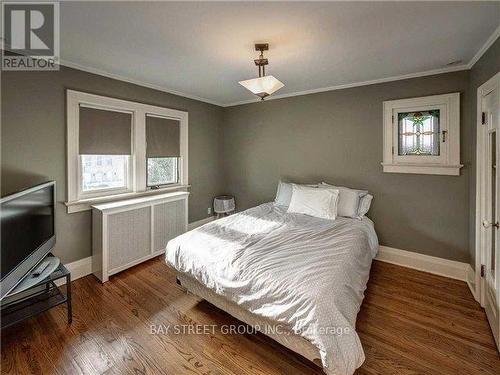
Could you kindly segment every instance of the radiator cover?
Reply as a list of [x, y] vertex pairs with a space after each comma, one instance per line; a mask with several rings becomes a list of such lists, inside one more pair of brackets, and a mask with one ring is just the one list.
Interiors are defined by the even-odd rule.
[[103, 282], [108, 281], [109, 276], [163, 253], [169, 240], [187, 231], [188, 215], [188, 192], [174, 192], [96, 205], [92, 206], [92, 272]]

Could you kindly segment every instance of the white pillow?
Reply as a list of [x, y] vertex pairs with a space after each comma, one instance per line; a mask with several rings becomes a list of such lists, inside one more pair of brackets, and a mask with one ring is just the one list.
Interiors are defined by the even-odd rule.
[[[293, 183], [289, 183], [281, 181], [280, 181], [278, 185], [278, 187], [275, 199], [275, 204], [282, 206], [288, 207], [289, 206], [292, 195], [292, 187]], [[300, 185], [303, 186], [307, 186], [316, 188], [319, 186], [317, 185]]]
[[288, 212], [293, 213], [299, 213], [325, 219], [335, 220], [337, 213], [337, 203], [339, 194], [338, 190], [332, 189], [321, 189], [293, 184], [292, 187], [292, 195], [288, 209]]
[[292, 195], [292, 185], [291, 183], [287, 183], [280, 181], [278, 185], [278, 187], [275, 200], [275, 204], [282, 206], [289, 206]]
[[358, 212], [359, 218], [361, 218], [366, 215], [370, 208], [373, 197], [372, 195], [368, 194], [364, 196], [360, 199], [360, 202]]
[[330, 185], [324, 182], [319, 185], [320, 188], [330, 188], [335, 189], [339, 191], [339, 197], [337, 214], [340, 216], [354, 218], [359, 218], [363, 216], [359, 214], [359, 210], [360, 202], [361, 198], [367, 195], [369, 191], [352, 189], [345, 187], [341, 187]]

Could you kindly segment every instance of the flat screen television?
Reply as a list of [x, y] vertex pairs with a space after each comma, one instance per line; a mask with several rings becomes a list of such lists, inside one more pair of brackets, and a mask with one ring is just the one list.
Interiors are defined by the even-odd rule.
[[0, 203], [1, 230], [0, 234], [1, 240], [1, 263], [0, 300], [4, 298], [14, 287], [26, 277], [29, 273], [50, 251], [54, 246], [56, 241], [55, 230], [55, 181], [50, 181], [1, 198]]

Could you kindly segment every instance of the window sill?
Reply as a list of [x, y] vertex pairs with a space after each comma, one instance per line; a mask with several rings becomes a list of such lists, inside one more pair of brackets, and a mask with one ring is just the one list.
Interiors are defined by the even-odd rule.
[[126, 193], [83, 199], [77, 201], [65, 202], [64, 204], [66, 205], [68, 214], [78, 212], [91, 210], [92, 205], [112, 202], [127, 199], [137, 198], [146, 196], [157, 195], [177, 191], [188, 191], [186, 190], [192, 186], [190, 185], [180, 185], [181, 184], [156, 189], [146, 190], [148, 191]]
[[460, 170], [463, 166], [462, 164], [456, 165], [439, 165], [431, 164], [427, 165], [421, 164], [399, 164], [381, 163], [383, 167], [383, 172], [388, 173], [401, 173], [418, 174], [441, 175], [460, 176]]

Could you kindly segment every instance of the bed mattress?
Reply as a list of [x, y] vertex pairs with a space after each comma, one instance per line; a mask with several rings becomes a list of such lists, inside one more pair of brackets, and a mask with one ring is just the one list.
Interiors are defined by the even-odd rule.
[[373, 224], [369, 219], [358, 220], [339, 217], [334, 221], [316, 218], [304, 215], [287, 213], [285, 208], [269, 202], [234, 215], [211, 222], [184, 234], [170, 241], [166, 249], [166, 261], [173, 268], [204, 286], [217, 295], [251, 313], [286, 328], [292, 333], [301, 337], [317, 349], [325, 373], [344, 375], [351, 374], [364, 362], [364, 353], [355, 328], [356, 317], [363, 299], [372, 260], [378, 250], [378, 243]]

